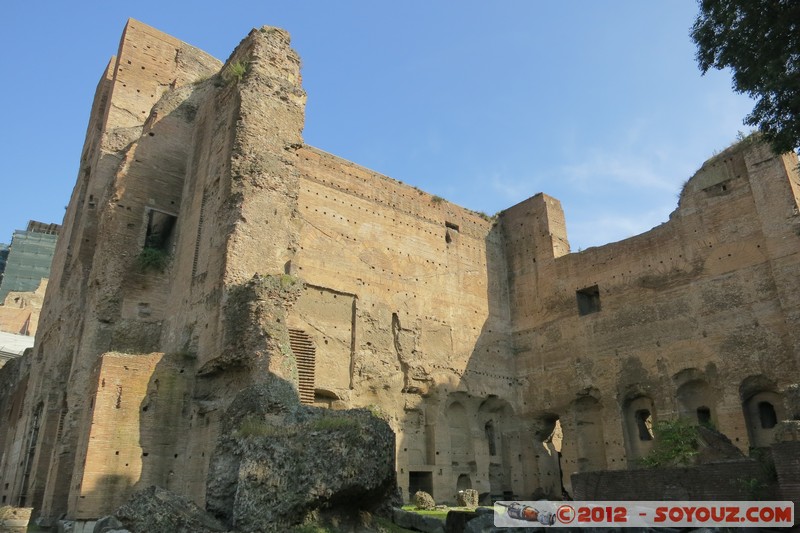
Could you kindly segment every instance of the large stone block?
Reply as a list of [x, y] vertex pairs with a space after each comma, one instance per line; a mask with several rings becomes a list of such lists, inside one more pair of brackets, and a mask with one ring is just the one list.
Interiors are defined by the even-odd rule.
[[396, 483], [394, 469], [394, 434], [386, 423], [365, 410], [338, 411], [334, 412], [300, 405], [294, 387], [282, 380], [274, 377], [269, 383], [250, 387], [239, 395], [226, 415], [226, 426], [211, 462], [207, 495], [207, 509], [240, 531], [280, 531], [303, 522], [320, 509], [338, 509], [347, 515], [359, 510], [374, 511], [396, 496]]
[[134, 494], [131, 499], [116, 511], [115, 516], [124, 527], [132, 533], [172, 532], [177, 533], [211, 533], [224, 532], [227, 528], [187, 498], [156, 487], [152, 486]]

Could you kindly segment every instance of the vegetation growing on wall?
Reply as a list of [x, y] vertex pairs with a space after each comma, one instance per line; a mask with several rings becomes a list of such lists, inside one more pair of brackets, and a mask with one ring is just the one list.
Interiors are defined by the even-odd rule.
[[650, 453], [641, 460], [642, 464], [649, 467], [675, 466], [692, 464], [693, 458], [697, 455], [699, 447], [697, 429], [692, 423], [682, 417], [676, 419], [656, 422], [653, 427], [654, 439], [654, 446]]
[[238, 83], [243, 79], [244, 75], [248, 72], [249, 66], [249, 61], [239, 60], [230, 63], [222, 70], [222, 78], [227, 85]]
[[144, 247], [136, 259], [136, 265], [139, 271], [143, 273], [149, 271], [163, 272], [168, 264], [169, 262], [170, 256], [168, 252], [158, 248]]
[[297, 433], [285, 427], [280, 427], [269, 423], [255, 415], [248, 415], [242, 419], [240, 426], [235, 432], [235, 436], [240, 438], [259, 437], [288, 437]]

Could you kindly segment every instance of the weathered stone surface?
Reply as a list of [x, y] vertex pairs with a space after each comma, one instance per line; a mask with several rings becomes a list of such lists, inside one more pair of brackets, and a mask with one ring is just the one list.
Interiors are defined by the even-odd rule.
[[476, 511], [470, 511], [452, 510], [446, 515], [445, 526], [445, 533], [463, 533], [467, 523], [480, 515]]
[[300, 405], [295, 388], [285, 381], [273, 376], [267, 383], [252, 386], [240, 393], [226, 414], [225, 430], [212, 457], [208, 482], [207, 509], [240, 531], [283, 531], [289, 526], [301, 523], [312, 513], [320, 509], [341, 509], [349, 513], [359, 510], [373, 511], [394, 498], [396, 484], [393, 465], [394, 435], [386, 423], [365, 410], [329, 411]]
[[393, 522], [403, 528], [410, 529], [427, 533], [444, 533], [444, 525], [442, 521], [436, 518], [395, 508], [392, 515]]
[[113, 530], [116, 530], [124, 528], [124, 524], [117, 519], [114, 515], [108, 515], [97, 520], [94, 526], [93, 533], [109, 533]]
[[698, 441], [699, 446], [697, 455], [694, 461], [697, 465], [722, 461], [739, 460], [745, 457], [742, 451], [732, 443], [728, 437], [718, 431], [702, 425], [697, 427]]
[[776, 425], [775, 432], [775, 442], [783, 442], [800, 441], [800, 420], [785, 420]]
[[32, 511], [32, 508], [27, 508], [11, 507], [3, 504], [0, 508], [0, 533], [23, 533], [27, 531]]
[[227, 531], [226, 527], [187, 498], [156, 487], [150, 487], [134, 493], [130, 500], [117, 510], [114, 515], [124, 527], [132, 533], [172, 532], [177, 533], [214, 533]]
[[436, 506], [435, 500], [433, 498], [430, 494], [424, 491], [417, 491], [413, 496], [413, 501], [418, 509], [430, 510], [435, 508]]
[[[298, 297], [304, 285], [297, 278], [285, 274], [281, 275], [265, 276], [257, 275], [243, 284], [230, 288], [223, 310], [226, 323], [226, 336], [224, 340], [224, 347], [219, 356], [207, 361], [197, 372], [202, 375], [217, 372], [232, 366], [242, 366], [255, 368], [267, 361], [278, 366], [292, 365], [293, 361], [285, 361], [293, 357], [288, 348], [290, 344], [286, 324], [286, 312]], [[289, 378], [293, 373], [285, 372]]]
[[[486, 514], [479, 514], [479, 516], [469, 521], [464, 529], [464, 533], [502, 533], [519, 530], [517, 528], [503, 528], [494, 526], [494, 515], [490, 513]], [[525, 531], [540, 531], [546, 529], [539, 524], [531, 523], [530, 526], [526, 526]]]
[[479, 501], [479, 495], [477, 490], [471, 489], [467, 489], [458, 492], [456, 498], [458, 506], [463, 507], [475, 508], [478, 507]]
[[[13, 502], [29, 494], [49, 524], [63, 516], [91, 521], [119, 507], [136, 484], [162, 486], [202, 502], [205, 498], [233, 521], [238, 487], [243, 487], [240, 509], [260, 508], [262, 494], [294, 488], [277, 483], [265, 492], [267, 460], [294, 469], [287, 452], [300, 446], [291, 436], [234, 440], [226, 417], [239, 392], [276, 374], [302, 391], [304, 403], [332, 409], [370, 408], [384, 417], [399, 437], [394, 451], [404, 499], [423, 488], [442, 502], [468, 486], [490, 501], [504, 495], [560, 497], [571, 490], [569, 472], [589, 473], [631, 467], [652, 448], [652, 423], [676, 415], [715, 425], [742, 450], [772, 445], [781, 420], [799, 415], [796, 389], [800, 349], [800, 181], [795, 154], [776, 156], [754, 139], [738, 144], [706, 162], [686, 184], [668, 222], [630, 239], [571, 254], [563, 211], [558, 200], [541, 193], [505, 210], [492, 220], [303, 143], [304, 103], [299, 60], [285, 31], [267, 27], [250, 32], [224, 65], [204, 53], [136, 21], [129, 21], [116, 59], [109, 63], [98, 85], [76, 186], [65, 217], [34, 350], [25, 363], [0, 370], [0, 412], [11, 416], [0, 428], [2, 496]], [[314, 468], [330, 467], [324, 435], [306, 437], [320, 416], [289, 407], [285, 428], [304, 434], [310, 448], [295, 450]], [[336, 472], [303, 473], [302, 496], [290, 496], [300, 509], [350, 491]], [[358, 431], [344, 430], [354, 415], [342, 415], [331, 455], [347, 463], [351, 439], [362, 447], [385, 433], [371, 423]], [[142, 271], [137, 261], [153, 246], [169, 256], [162, 268]], [[352, 474], [373, 479], [382, 450], [368, 449], [366, 464]], [[284, 414], [260, 412], [268, 428], [284, 423]], [[209, 460], [222, 434], [231, 453]], [[281, 291], [273, 282], [299, 278], [296, 290]]]
[[800, 384], [795, 383], [786, 387], [784, 392], [786, 413], [788, 419], [796, 420], [800, 420]]

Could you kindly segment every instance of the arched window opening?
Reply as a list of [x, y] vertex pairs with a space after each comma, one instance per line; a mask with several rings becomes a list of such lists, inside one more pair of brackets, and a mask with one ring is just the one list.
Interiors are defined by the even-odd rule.
[[766, 429], [772, 429], [777, 423], [777, 415], [773, 405], [769, 402], [763, 401], [758, 403], [758, 411], [761, 428]]

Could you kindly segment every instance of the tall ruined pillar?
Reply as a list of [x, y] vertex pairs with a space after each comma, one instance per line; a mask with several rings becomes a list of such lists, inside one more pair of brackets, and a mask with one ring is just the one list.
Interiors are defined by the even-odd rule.
[[[198, 183], [196, 196], [215, 188], [220, 190], [216, 205], [201, 204], [196, 211], [204, 210], [206, 219], [198, 233], [197, 273], [207, 272], [221, 283], [223, 296], [218, 338], [221, 342], [208, 338], [209, 346], [201, 347], [199, 355], [199, 374], [210, 376], [232, 365], [254, 366], [250, 378], [259, 382], [257, 373], [269, 370], [286, 379], [296, 381], [296, 368], [292, 357], [283, 350], [268, 350], [263, 344], [261, 318], [274, 321], [274, 317], [258, 316], [254, 308], [242, 314], [249, 302], [263, 298], [244, 285], [256, 275], [282, 275], [291, 270], [291, 262], [298, 247], [298, 173], [295, 167], [296, 150], [301, 147], [306, 96], [301, 86], [300, 59], [290, 46], [289, 34], [281, 29], [265, 27], [250, 33], [236, 49], [221, 71], [226, 95], [218, 96], [215, 102], [202, 108], [200, 122], [205, 124], [206, 131], [197, 134], [206, 138], [221, 137], [209, 115], [220, 116], [220, 104], [231, 117], [229, 129], [221, 134], [227, 137], [207, 144], [211, 154], [196, 152], [191, 167]], [[204, 255], [220, 254], [223, 262], [215, 269], [209, 269]], [[271, 294], [277, 307], [288, 304], [289, 295]], [[231, 347], [249, 344], [253, 347], [262, 346], [245, 354]], [[230, 143], [220, 155], [214, 153], [221, 143]], [[207, 247], [208, 239], [220, 242], [220, 248]], [[259, 351], [271, 353], [263, 358]]]

